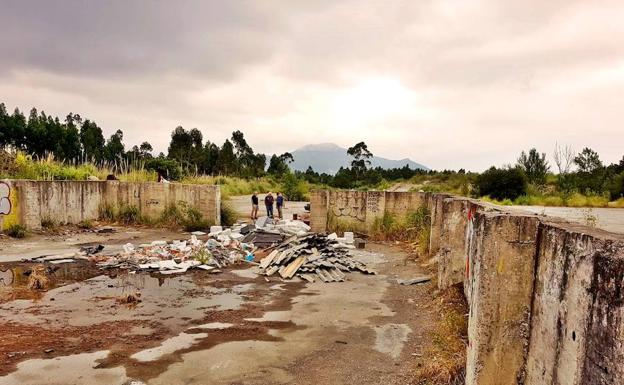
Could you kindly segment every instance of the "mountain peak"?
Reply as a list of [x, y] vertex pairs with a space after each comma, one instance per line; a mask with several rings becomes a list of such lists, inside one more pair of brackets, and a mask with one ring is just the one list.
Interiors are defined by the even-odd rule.
[[297, 151], [327, 151], [344, 150], [344, 149], [337, 145], [333, 143], [326, 142], [326, 143], [311, 144], [305, 145], [296, 150]]
[[[304, 171], [310, 166], [317, 172], [322, 173], [335, 174], [340, 167], [349, 167], [352, 159], [347, 153], [347, 149], [339, 146], [333, 143], [320, 143], [314, 144], [306, 145], [292, 152], [294, 161], [290, 166], [293, 170]], [[428, 170], [428, 168], [407, 158], [399, 160], [392, 160], [375, 156], [371, 160], [371, 167], [380, 167], [385, 169], [396, 168], [401, 168], [407, 165], [413, 169], [421, 169]]]

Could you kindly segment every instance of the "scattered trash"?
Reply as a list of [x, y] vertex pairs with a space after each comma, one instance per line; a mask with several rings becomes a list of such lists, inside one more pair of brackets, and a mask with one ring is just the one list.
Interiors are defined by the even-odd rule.
[[114, 228], [110, 227], [106, 226], [108, 227], [101, 227], [96, 229], [95, 232], [101, 234], [108, 233], [112, 233], [116, 231]]
[[360, 238], [355, 238], [354, 240], [354, 244], [357, 249], [364, 249], [366, 245], [366, 241], [364, 239]]
[[431, 281], [431, 277], [427, 276], [422, 276], [424, 277], [419, 277], [412, 279], [405, 280], [401, 279], [397, 279], [397, 283], [401, 284], [402, 285], [407, 285], [420, 284], [425, 283]]
[[83, 253], [87, 255], [91, 255], [96, 254], [103, 250], [104, 248], [104, 246], [100, 244], [92, 246], [84, 246], [80, 248], [80, 251]]

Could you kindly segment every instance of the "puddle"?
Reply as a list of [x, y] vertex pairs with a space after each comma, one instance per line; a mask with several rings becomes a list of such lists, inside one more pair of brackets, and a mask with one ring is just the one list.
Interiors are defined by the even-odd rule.
[[5, 385], [28, 385], [26, 384], [39, 385], [43, 384], [50, 385], [72, 385], [95, 384], [121, 384], [127, 381], [126, 370], [122, 367], [94, 370], [97, 360], [102, 359], [108, 356], [109, 351], [99, 351], [92, 353], [86, 353], [54, 358], [48, 359], [33, 359], [18, 364], [16, 371], [4, 377], [0, 377], [0, 384]]
[[236, 270], [232, 270], [232, 273], [240, 277], [254, 279], [258, 277], [258, 276], [255, 271], [255, 268], [247, 268], [249, 269]]
[[155, 361], [168, 354], [171, 354], [177, 351], [192, 347], [197, 341], [208, 336], [207, 333], [188, 334], [183, 332], [176, 336], [168, 339], [162, 342], [160, 346], [138, 352], [130, 357], [141, 362]]
[[[114, 277], [102, 275], [52, 289], [46, 292], [40, 292], [41, 297], [36, 301], [29, 299], [19, 299], [0, 304], [0, 312], [5, 315], [3, 320], [31, 324], [44, 324], [78, 326], [86, 326], [109, 321], [159, 320], [166, 326], [185, 325], [189, 319], [202, 318], [207, 310], [238, 310], [244, 300], [243, 295], [253, 288], [253, 284], [234, 285], [230, 288], [217, 288], [209, 286], [214, 278], [201, 272], [172, 277], [151, 276], [144, 274], [120, 274]], [[118, 299], [139, 292], [141, 302], [130, 305], [119, 304]]]
[[389, 355], [395, 359], [399, 358], [403, 348], [404, 344], [407, 340], [408, 335], [412, 332], [411, 328], [407, 325], [403, 324], [388, 324], [386, 325], [375, 327], [376, 335], [376, 339], [374, 349], [378, 351]]
[[45, 276], [45, 289], [49, 290], [67, 285], [78, 281], [82, 281], [103, 274], [100, 270], [92, 264], [85, 262], [74, 262], [65, 264], [47, 265], [32, 263], [23, 263], [13, 264], [0, 263], [0, 303], [20, 299], [36, 300], [41, 299], [46, 292], [28, 289], [33, 270], [41, 271]]
[[209, 323], [201, 325], [196, 326], [190, 329], [225, 329], [234, 326], [234, 324], [229, 323], [215, 322], [211, 322], [213, 323]]
[[285, 321], [290, 321], [292, 317], [292, 313], [289, 311], [270, 311], [265, 313], [262, 317], [258, 318], [246, 318], [245, 321], [260, 322], [265, 322], [282, 321], [287, 322]]

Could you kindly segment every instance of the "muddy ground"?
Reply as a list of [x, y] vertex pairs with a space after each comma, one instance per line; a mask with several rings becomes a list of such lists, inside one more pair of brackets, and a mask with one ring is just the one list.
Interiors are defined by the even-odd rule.
[[31, 263], [1, 262], [0, 303], [0, 384], [125, 384], [135, 381], [151, 384], [269, 384], [305, 383], [326, 384], [412, 384], [414, 371], [426, 358], [424, 348], [438, 316], [439, 307], [434, 283], [410, 286], [397, 285], [396, 278], [411, 278], [427, 272], [396, 246], [373, 244], [358, 256], [379, 272], [373, 276], [352, 272], [343, 283], [307, 283], [256, 276], [248, 264], [237, 266], [218, 274], [197, 271], [175, 277], [113, 271], [103, 273], [87, 262], [58, 265], [56, 271], [50, 272], [47, 291], [28, 290], [28, 277], [24, 274], [33, 268]]

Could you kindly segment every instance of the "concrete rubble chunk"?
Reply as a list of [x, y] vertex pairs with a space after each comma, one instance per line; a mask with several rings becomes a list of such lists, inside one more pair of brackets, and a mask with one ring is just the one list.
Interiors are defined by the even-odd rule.
[[407, 280], [401, 279], [397, 279], [397, 283], [401, 285], [406, 285], [421, 284], [426, 283], [431, 281], [431, 277], [427, 276], [423, 276], [425, 277], [419, 277], [411, 279], [405, 279]]

